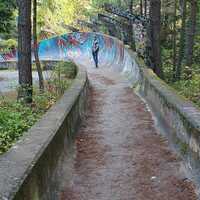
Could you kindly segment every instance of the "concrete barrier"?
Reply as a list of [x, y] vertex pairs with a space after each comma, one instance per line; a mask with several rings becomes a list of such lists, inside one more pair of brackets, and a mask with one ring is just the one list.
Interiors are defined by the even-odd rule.
[[177, 94], [177, 92], [163, 81], [156, 76], [151, 69], [147, 69], [143, 62], [138, 59], [132, 51], [128, 50], [129, 53], [134, 61], [138, 64], [139, 68], [139, 74], [134, 82], [134, 87], [139, 93], [147, 102], [151, 108], [156, 117], [158, 124], [161, 129], [173, 144], [174, 147], [177, 148], [185, 160], [187, 165], [190, 169], [195, 170], [199, 169], [200, 164], [200, 109], [196, 108], [194, 104], [190, 102], [183, 97]]
[[71, 87], [66, 91], [64, 95], [43, 117], [39, 122], [34, 125], [22, 139], [5, 154], [0, 157], [0, 200], [7, 200], [14, 199], [18, 200], [57, 199], [56, 194], [58, 179], [63, 176], [63, 172], [60, 167], [60, 164], [63, 160], [70, 147], [70, 142], [74, 136], [77, 127], [79, 127], [81, 120], [84, 116], [87, 104], [88, 82], [86, 71], [80, 68], [76, 78]]

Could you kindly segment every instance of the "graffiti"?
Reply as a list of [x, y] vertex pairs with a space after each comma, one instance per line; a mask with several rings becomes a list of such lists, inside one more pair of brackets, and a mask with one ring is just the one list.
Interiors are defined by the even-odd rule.
[[[72, 60], [77, 63], [87, 63], [88, 66], [94, 67], [94, 64], [92, 56], [92, 44], [96, 35], [99, 43], [99, 66], [111, 66], [113, 62], [117, 62], [122, 67], [124, 56], [124, 48], [123, 43], [116, 39], [105, 35], [96, 33], [78, 32], [74, 32], [72, 33], [66, 34], [43, 40], [39, 42], [38, 47], [38, 51], [40, 60], [44, 61], [48, 61], [50, 60], [54, 61], [65, 60]], [[16, 50], [12, 50], [10, 53], [0, 54], [0, 62], [17, 61], [18, 54]], [[33, 61], [35, 56], [32, 56]]]
[[0, 54], [0, 62], [7, 61], [14, 61], [17, 55], [17, 53], [16, 49], [13, 48], [10, 52], [6, 53]]
[[[116, 71], [122, 72], [122, 73], [126, 74], [131, 81], [138, 80], [137, 77], [139, 74], [138, 68], [136, 62], [131, 57], [128, 52], [124, 47], [124, 43], [116, 38], [103, 34], [91, 32], [73, 32], [75, 33], [70, 33], [40, 41], [38, 45], [38, 49], [39, 59], [44, 62], [47, 61], [68, 61], [68, 60], [72, 61], [81, 67], [84, 66], [90, 68], [95, 68], [95, 64], [92, 55], [92, 45], [96, 36], [99, 44], [98, 61], [98, 66], [101, 68], [112, 68]], [[17, 61], [17, 51], [13, 52], [6, 54], [0, 54], [0, 63], [2, 62], [6, 63], [12, 61]], [[34, 56], [32, 56], [33, 62], [34, 60]], [[9, 55], [13, 55], [10, 57]]]

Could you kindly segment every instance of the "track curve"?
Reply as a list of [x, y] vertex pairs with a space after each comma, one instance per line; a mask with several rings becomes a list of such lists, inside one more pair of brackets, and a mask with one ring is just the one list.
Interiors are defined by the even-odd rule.
[[[44, 40], [40, 42], [38, 47], [39, 55], [40, 60], [45, 61], [49, 60], [54, 61], [64, 61], [71, 60], [77, 64], [82, 65], [86, 67], [94, 67], [94, 64], [91, 51], [94, 38], [96, 36], [99, 42], [100, 49], [99, 54], [99, 66], [102, 68], [112, 68], [127, 75], [131, 81], [137, 80], [137, 76], [139, 75], [139, 69], [135, 61], [130, 56], [123, 43], [119, 40], [113, 37], [106, 35], [98, 33], [88, 32], [73, 32], [75, 33], [70, 33]], [[17, 52], [18, 51], [14, 50], [9, 53], [4, 54], [0, 54], [0, 62], [4, 62], [15, 61], [17, 60]]]

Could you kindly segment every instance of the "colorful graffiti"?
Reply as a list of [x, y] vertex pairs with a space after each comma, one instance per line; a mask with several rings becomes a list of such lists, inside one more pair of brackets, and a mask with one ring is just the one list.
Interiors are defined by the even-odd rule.
[[[106, 65], [106, 66], [111, 65], [113, 60], [118, 63], [123, 63], [124, 50], [123, 43], [119, 41], [116, 42], [117, 39], [101, 34], [93, 33], [77, 32], [67, 34], [43, 40], [38, 44], [38, 48], [40, 60], [68, 60], [73, 60], [78, 63], [86, 63], [93, 66], [92, 53], [92, 45], [95, 35], [98, 39], [100, 48], [99, 55], [99, 62], [101, 66]], [[13, 49], [10, 53], [0, 54], [0, 62], [17, 61], [17, 51]], [[121, 55], [118, 57], [115, 55]], [[33, 58], [34, 61], [34, 55]]]
[[[130, 55], [130, 53], [124, 46], [123, 42], [122, 42], [116, 38], [106, 35], [98, 33], [90, 32], [73, 32], [75, 33], [66, 34], [48, 39], [42, 40], [38, 45], [39, 52], [39, 56], [41, 61], [65, 61], [70, 60], [74, 62], [80, 66], [91, 67], [95, 68], [94, 61], [92, 55], [92, 46], [95, 36], [98, 40], [99, 46], [99, 68], [111, 68], [120, 72], [126, 75], [131, 81], [138, 80], [137, 76], [139, 75], [139, 69], [133, 55]], [[0, 63], [4, 62], [8, 62], [17, 61], [17, 56], [18, 54], [16, 50], [12, 50], [10, 53], [0, 54]], [[33, 58], [34, 61], [34, 55]]]

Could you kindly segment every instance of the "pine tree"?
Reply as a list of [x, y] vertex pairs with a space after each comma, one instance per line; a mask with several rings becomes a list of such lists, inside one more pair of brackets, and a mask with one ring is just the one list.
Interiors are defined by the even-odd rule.
[[34, 50], [35, 62], [38, 74], [39, 80], [39, 87], [41, 92], [44, 91], [44, 81], [42, 71], [41, 65], [38, 54], [38, 48], [37, 31], [37, 0], [33, 0], [33, 36], [34, 46]]
[[32, 73], [31, 52], [31, 0], [17, 0], [18, 10], [19, 8], [18, 27], [18, 64], [19, 78], [19, 82], [20, 88], [18, 94], [18, 98], [22, 99], [27, 103], [31, 103], [32, 101]]
[[175, 81], [176, 77], [176, 72], [177, 56], [177, 51], [176, 53], [177, 49], [177, 44], [175, 43], [177, 43], [176, 39], [177, 39], [176, 22], [177, 8], [177, 2], [178, 1], [174, 0], [174, 11], [173, 15], [174, 13], [173, 20], [173, 42], [172, 40], [173, 45], [172, 43], [173, 49], [173, 81]]
[[161, 1], [159, 0], [150, 0], [150, 37], [152, 52], [152, 61], [153, 65], [152, 67], [154, 72], [161, 78], [163, 78], [162, 64], [161, 61], [161, 44], [160, 39], [161, 21]]
[[[189, 69], [190, 73], [191, 71], [193, 60], [193, 55], [194, 39], [196, 31], [197, 13], [197, 9], [198, 3], [197, 5], [197, 0], [190, 0], [190, 17], [188, 25], [188, 27], [186, 35], [187, 35], [186, 40], [186, 49], [185, 53], [186, 61], [186, 65]], [[190, 76], [191, 74], [192, 73], [187, 74]]]
[[181, 7], [181, 13], [182, 23], [180, 35], [180, 39], [179, 52], [178, 61], [176, 69], [176, 76], [175, 74], [176, 80], [180, 80], [181, 78], [182, 68], [182, 64], [184, 56], [185, 42], [186, 20], [186, 15], [187, 11], [186, 13], [187, 4], [186, 0], [182, 0]]

